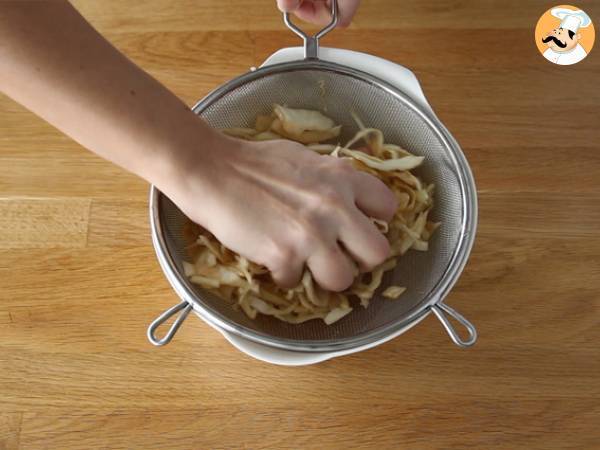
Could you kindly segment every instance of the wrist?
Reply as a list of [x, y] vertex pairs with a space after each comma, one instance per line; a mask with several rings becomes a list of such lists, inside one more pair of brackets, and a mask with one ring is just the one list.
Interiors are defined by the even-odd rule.
[[152, 159], [147, 166], [147, 173], [140, 174], [166, 194], [188, 182], [191, 178], [201, 182], [209, 177], [213, 172], [217, 160], [216, 155], [225, 145], [225, 136], [210, 127], [193, 113], [189, 112], [183, 121], [173, 128], [173, 135], [165, 138], [163, 142], [158, 143], [162, 150], [153, 153]]
[[218, 207], [223, 187], [232, 172], [231, 167], [232, 161], [239, 159], [234, 155], [246, 142], [231, 138], [208, 126], [199, 118], [195, 116], [196, 122], [185, 134], [185, 127], [179, 127], [179, 137], [170, 141], [166, 147], [164, 160], [159, 163], [149, 181], [181, 207], [201, 203], [203, 208], [195, 208], [184, 212], [192, 217], [194, 221], [210, 229], [211, 211]]

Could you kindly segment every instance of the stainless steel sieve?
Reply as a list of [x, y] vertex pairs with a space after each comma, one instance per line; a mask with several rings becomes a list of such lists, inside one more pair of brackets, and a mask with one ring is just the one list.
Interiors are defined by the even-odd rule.
[[[477, 217], [477, 200], [473, 178], [466, 160], [458, 144], [429, 108], [425, 107], [397, 87], [364, 71], [319, 59], [319, 39], [336, 26], [337, 20], [337, 1], [332, 1], [332, 23], [314, 36], [308, 36], [291, 22], [288, 14], [283, 14], [286, 25], [304, 39], [304, 59], [259, 68], [226, 83], [198, 102], [193, 111], [215, 128], [252, 126], [255, 115], [270, 113], [275, 103], [301, 108], [322, 110], [343, 128], [342, 143], [357, 130], [349, 111], [353, 111], [368, 125], [382, 130], [387, 142], [398, 144], [416, 154], [425, 156], [425, 163], [415, 172], [423, 179], [436, 185], [435, 203], [431, 218], [443, 223], [431, 240], [429, 252], [410, 251], [401, 258], [395, 270], [386, 274], [379, 292], [392, 284], [406, 286], [407, 290], [398, 301], [389, 301], [376, 294], [367, 310], [357, 305], [352, 313], [329, 327], [319, 320], [298, 324], [289, 324], [261, 314], [253, 321], [213, 294], [189, 282], [183, 273], [182, 262], [187, 257], [182, 230], [186, 217], [170, 200], [155, 187], [150, 188], [150, 213], [152, 237], [159, 262], [165, 274], [182, 301], [159, 316], [148, 328], [148, 338], [154, 345], [163, 345], [169, 342], [192, 309], [204, 320], [217, 329], [269, 347], [300, 352], [347, 352], [352, 349], [365, 348], [383, 342], [432, 312], [438, 317], [455, 343], [463, 348], [472, 345], [477, 337], [475, 328], [462, 316], [443, 302], [465, 265], [474, 240]], [[174, 314], [179, 314], [168, 332], [160, 339], [156, 334], [157, 328]], [[469, 336], [464, 340], [449, 322], [448, 315], [466, 327]]]

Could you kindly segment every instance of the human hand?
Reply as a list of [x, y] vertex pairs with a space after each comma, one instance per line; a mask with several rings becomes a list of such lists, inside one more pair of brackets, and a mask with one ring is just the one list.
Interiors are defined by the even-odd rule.
[[346, 161], [330, 156], [319, 155], [294, 142], [288, 141], [249, 142], [223, 137], [214, 147], [210, 157], [186, 164], [188, 173], [166, 192], [188, 217], [206, 228], [227, 247], [252, 261], [262, 264], [269, 268], [275, 281], [283, 287], [294, 287], [300, 281], [305, 265], [310, 269], [316, 281], [325, 289], [341, 291], [349, 287], [357, 273], [357, 268], [367, 272], [388, 258], [390, 250], [388, 241], [367, 216], [390, 221], [397, 207], [395, 196], [380, 180], [366, 173], [357, 171]]
[[[327, 25], [331, 20], [331, 11], [330, 0], [277, 0], [277, 5], [282, 12], [288, 12], [292, 13], [302, 20], [319, 25]], [[338, 0], [339, 14], [338, 26], [346, 27], [351, 24], [352, 19], [355, 14], [361, 0]]]

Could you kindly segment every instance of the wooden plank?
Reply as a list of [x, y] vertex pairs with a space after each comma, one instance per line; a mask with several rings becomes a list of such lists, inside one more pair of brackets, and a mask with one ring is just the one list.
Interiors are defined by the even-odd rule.
[[166, 68], [173, 68], [177, 72], [186, 72], [190, 71], [203, 73], [208, 76], [214, 76], [222, 73], [227, 74], [237, 71], [248, 71], [253, 62], [254, 45], [253, 36], [246, 31], [202, 31], [195, 30], [187, 32], [175, 31], [115, 34], [113, 38], [109, 37], [112, 43], [134, 60], [138, 60], [145, 69]]
[[358, 396], [368, 380], [368, 401], [387, 407], [389, 415], [407, 402], [425, 402], [429, 399], [449, 397], [459, 401], [455, 393], [457, 378], [462, 381], [460, 389], [462, 398], [472, 401], [520, 398], [525, 401], [588, 399], [597, 401], [600, 393], [595, 383], [600, 366], [591, 341], [587, 344], [553, 346], [527, 339], [516, 342], [492, 342], [492, 335], [484, 333], [477, 353], [460, 352], [443, 333], [441, 325], [432, 317], [403, 337], [364, 353], [333, 360], [321, 365], [291, 369], [265, 364], [242, 355], [222, 339], [215, 339], [216, 333], [201, 326], [196, 330], [198, 338], [176, 340], [169, 349], [157, 349], [139, 339], [137, 350], [104, 347], [98, 342], [96, 351], [64, 352], [47, 352], [25, 349], [12, 355], [9, 372], [0, 380], [4, 406], [34, 412], [55, 412], [71, 407], [98, 412], [132, 408], [166, 411], [212, 404], [234, 410], [245, 403], [264, 408], [284, 407], [300, 403], [322, 407], [328, 404], [352, 405], [351, 410], [358, 411], [362, 400]]
[[546, 237], [553, 236], [570, 240], [574, 238], [581, 238], [589, 242], [593, 246], [597, 245], [598, 225], [600, 218], [600, 209], [596, 207], [600, 201], [600, 195], [594, 195], [563, 193], [548, 194], [521, 192], [511, 193], [491, 193], [481, 192], [479, 196], [481, 220], [479, 230], [481, 234], [493, 234], [497, 236], [528, 237]]
[[31, 156], [0, 158], [3, 166], [8, 168], [0, 181], [0, 188], [3, 196], [18, 197], [26, 197], [91, 198], [117, 198], [122, 197], [125, 192], [140, 199], [147, 198], [149, 187], [148, 183], [134, 175], [81, 149], [65, 151], [71, 154], [54, 158], [51, 151], [38, 158]]
[[20, 449], [19, 440], [21, 428], [22, 414], [20, 413], [11, 413], [0, 411], [0, 450], [16, 450]]
[[0, 236], [0, 248], [4, 249], [25, 248], [80, 248], [86, 246], [90, 203], [91, 199], [71, 198], [0, 198], [0, 228], [3, 232]]
[[[501, 32], [491, 29], [474, 29], [462, 28], [456, 29], [429, 27], [417, 29], [403, 28], [372, 29], [360, 30], [350, 28], [342, 30], [338, 29], [324, 37], [321, 43], [324, 47], [342, 48], [372, 54], [406, 66], [414, 70], [431, 69], [442, 81], [450, 71], [465, 74], [480, 72], [487, 74], [505, 75], [504, 80], [510, 86], [514, 79], [520, 79], [522, 69], [535, 70], [537, 76], [527, 80], [527, 88], [518, 93], [526, 96], [529, 89], [536, 89], [539, 83], [546, 83], [550, 80], [560, 79], [561, 74], [538, 53], [534, 43], [532, 26], [523, 29], [513, 28]], [[268, 56], [281, 48], [301, 45], [302, 41], [295, 35], [286, 30], [272, 31], [266, 30], [253, 30], [249, 32], [256, 49], [257, 63], [261, 63]], [[597, 70], [600, 62], [597, 58], [588, 58], [584, 63], [572, 67], [571, 76], [590, 76]], [[497, 46], [500, 32], [507, 51], [493, 51]], [[487, 76], [473, 86], [487, 86]], [[566, 95], [557, 88], [555, 95]], [[595, 97], [599, 94], [591, 90], [589, 94]], [[494, 95], [494, 101], [503, 99]], [[237, 34], [231, 33], [234, 39]]]
[[[400, 445], [421, 449], [456, 448], [479, 448], [512, 449], [519, 447], [542, 449], [549, 442], [557, 442], [565, 435], [569, 435], [572, 448], [593, 448], [599, 435], [590, 422], [598, 411], [598, 405], [591, 400], [579, 399], [566, 399], [560, 402], [560, 411], [552, 401], [534, 401], [506, 398], [472, 401], [449, 401], [448, 396], [435, 399], [431, 398], [422, 403], [407, 400], [390, 415], [390, 410], [373, 399], [369, 399], [368, 406], [357, 411], [348, 408], [348, 403], [316, 406], [300, 403], [286, 407], [257, 407], [251, 404], [233, 409], [209, 404], [194, 409], [154, 413], [147, 411], [134, 412], [122, 411], [99, 415], [75, 413], [26, 415], [24, 419], [23, 448], [36, 448], [40, 445], [68, 450], [74, 448], [98, 448], [129, 449], [132, 442], [145, 443], [155, 448], [208, 448], [215, 449], [248, 448], [308, 449], [367, 448], [373, 447], [373, 436], [378, 436], [377, 443], [381, 448], [396, 448]], [[440, 432], [423, 437], [422, 430], [434, 428]], [[349, 397], [356, 397], [357, 393], [349, 393]]]
[[[173, 30], [224, 30], [231, 31], [239, 29], [262, 30], [272, 30], [283, 29], [284, 25], [274, 1], [233, 0], [226, 2], [219, 2], [203, 0], [150, 0], [142, 4], [109, 0], [99, 3], [92, 0], [74, 0], [73, 4], [101, 31], [123, 31], [132, 32], [149, 31], [156, 32]], [[362, 3], [352, 26], [357, 29], [424, 29], [438, 28], [461, 29], [488, 29], [501, 30], [518, 27], [530, 30], [533, 37], [533, 28], [539, 18], [548, 6], [534, 2], [524, 2], [516, 0], [507, 0], [500, 10], [493, 0], [470, 2], [451, 0], [438, 1], [434, 0], [397, 2], [388, 0], [370, 0]], [[599, 6], [588, 0], [581, 5], [592, 17], [597, 16]], [[513, 15], [507, 11], [519, 11]], [[306, 27], [312, 31], [316, 27]]]
[[[459, 73], [465, 75], [486, 73], [492, 76], [502, 76], [507, 87], [516, 82], [522, 84], [537, 76], [536, 83], [528, 83], [528, 89], [518, 93], [526, 96], [540, 89], [554, 88], [561, 75], [538, 54], [528, 30], [515, 29], [506, 35], [503, 43], [516, 49], [514, 54], [502, 53], [482, 57], [497, 41], [497, 30], [450, 30], [444, 29], [422, 30], [386, 30], [386, 40], [381, 42], [381, 30], [338, 30], [324, 38], [323, 45], [327, 47], [342, 48], [373, 54], [417, 70], [429, 70], [443, 80], [447, 74]], [[121, 33], [107, 36], [112, 43], [146, 70], [172, 69], [173, 73], [215, 75], [245, 72], [253, 65], [261, 64], [269, 55], [284, 47], [300, 46], [301, 42], [295, 35], [285, 31], [237, 30], [233, 31], [172, 31], [157, 33]], [[586, 60], [586, 64], [573, 66], [572, 76], [591, 76], [600, 63], [597, 59]], [[553, 96], [572, 101], [573, 97], [558, 88]], [[600, 96], [595, 90], [590, 90], [591, 100]], [[487, 83], [470, 83], [472, 87], [487, 86]], [[442, 72], [434, 70], [441, 65], [445, 68]], [[516, 98], [522, 98], [509, 91]]]
[[549, 201], [557, 194], [565, 202], [565, 196], [572, 193], [589, 194], [595, 195], [597, 191], [597, 185], [594, 174], [600, 173], [600, 153], [591, 147], [563, 146], [536, 147], [532, 146], [498, 147], [474, 147], [463, 147], [475, 176], [478, 190], [482, 193], [493, 191], [510, 192], [546, 193]]
[[145, 245], [137, 247], [113, 248], [108, 247], [96, 248], [54, 249], [50, 251], [43, 249], [6, 250], [1, 253], [0, 270], [0, 295], [4, 304], [24, 305], [49, 304], [49, 302], [66, 303], [71, 301], [89, 303], [89, 299], [97, 299], [101, 303], [115, 301], [132, 300], [162, 292], [158, 286], [166, 286], [149, 240]]
[[87, 246], [92, 247], [126, 247], [139, 246], [147, 248], [151, 246], [151, 236], [149, 226], [148, 194], [138, 200], [124, 199], [109, 199], [93, 200], [90, 215], [90, 222]]

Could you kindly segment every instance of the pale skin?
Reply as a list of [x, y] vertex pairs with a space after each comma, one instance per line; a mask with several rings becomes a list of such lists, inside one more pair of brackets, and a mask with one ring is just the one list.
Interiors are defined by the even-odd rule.
[[[306, 21], [321, 25], [325, 25], [329, 23], [331, 19], [331, 9], [329, 1], [320, 0], [314, 0], [310, 1], [304, 0], [277, 0], [278, 7], [281, 11], [294, 13], [299, 18]], [[338, 0], [339, 16], [338, 21], [338, 25], [344, 27], [349, 26], [356, 12], [361, 0]]]
[[[191, 219], [205, 227], [230, 249], [270, 269], [276, 282], [287, 288], [297, 284], [305, 267], [310, 269], [318, 283], [327, 289], [339, 291], [350, 286], [357, 269], [370, 270], [389, 256], [389, 243], [368, 218], [390, 220], [396, 208], [395, 196], [381, 181], [367, 174], [355, 171], [348, 163], [329, 156], [320, 156], [293, 142], [279, 141], [252, 143], [232, 139], [211, 128], [171, 92], [125, 57], [89, 25], [67, 1], [30, 2], [26, 1], [1, 1], [0, 6], [0, 90], [28, 108], [90, 150], [154, 184], [174, 201]], [[325, 3], [305, 0], [301, 2], [278, 1], [280, 8], [296, 13], [302, 18], [321, 23], [327, 19]], [[351, 20], [359, 1], [339, 1], [344, 25]]]

